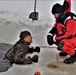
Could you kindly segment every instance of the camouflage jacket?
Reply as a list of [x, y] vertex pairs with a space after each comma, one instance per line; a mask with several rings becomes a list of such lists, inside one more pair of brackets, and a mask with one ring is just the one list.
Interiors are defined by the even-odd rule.
[[28, 47], [29, 49], [28, 45], [29, 47], [29, 43], [24, 41], [25, 40], [19, 40], [10, 50], [6, 53], [4, 58], [10, 60], [12, 62], [19, 64], [31, 64], [32, 62], [31, 58], [25, 58], [25, 56], [28, 52]]

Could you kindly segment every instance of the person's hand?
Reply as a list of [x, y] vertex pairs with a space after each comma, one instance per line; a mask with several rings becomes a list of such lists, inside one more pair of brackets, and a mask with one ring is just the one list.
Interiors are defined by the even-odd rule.
[[30, 48], [28, 48], [28, 53], [33, 53], [34, 52], [34, 48], [32, 47]]
[[39, 59], [38, 55], [34, 55], [32, 58], [32, 62], [33, 62], [37, 63], [38, 61], [38, 57]]
[[47, 42], [49, 45], [53, 45], [54, 43], [53, 39], [53, 35], [49, 33], [47, 36]]
[[28, 58], [27, 58], [24, 60], [24, 64], [32, 64], [32, 59], [29, 55]]
[[34, 52], [40, 53], [40, 47], [36, 46], [38, 47], [35, 47]]

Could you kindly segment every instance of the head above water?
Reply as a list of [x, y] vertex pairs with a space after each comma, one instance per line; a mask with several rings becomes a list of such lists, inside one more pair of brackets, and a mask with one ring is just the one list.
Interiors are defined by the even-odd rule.
[[64, 10], [63, 6], [58, 3], [57, 3], [54, 5], [53, 6], [51, 11], [55, 18], [57, 18], [61, 15], [64, 14]]
[[19, 34], [21, 35], [19, 36], [21, 40], [23, 40], [29, 43], [32, 43], [32, 37], [30, 32], [28, 31], [23, 31]]

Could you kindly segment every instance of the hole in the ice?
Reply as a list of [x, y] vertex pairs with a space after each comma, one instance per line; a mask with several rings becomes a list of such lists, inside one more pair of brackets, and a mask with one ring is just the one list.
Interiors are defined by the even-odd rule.
[[48, 67], [53, 68], [58, 68], [58, 66], [51, 64], [52, 65], [47, 65]]
[[54, 68], [58, 68], [56, 65], [52, 65], [49, 67]]

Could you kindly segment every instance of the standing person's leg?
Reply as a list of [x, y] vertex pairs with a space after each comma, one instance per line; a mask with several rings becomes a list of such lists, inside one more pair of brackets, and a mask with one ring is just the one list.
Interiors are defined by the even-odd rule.
[[63, 40], [59, 43], [58, 47], [61, 51], [65, 52], [69, 55], [71, 56], [63, 61], [65, 62], [63, 63], [71, 64], [69, 63], [74, 63], [76, 60], [76, 52], [74, 48], [76, 47], [76, 38], [72, 38], [74, 39], [69, 39]]

